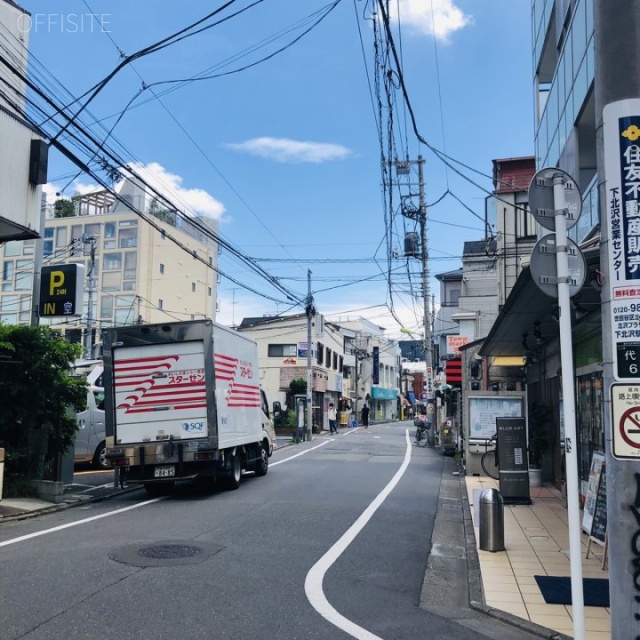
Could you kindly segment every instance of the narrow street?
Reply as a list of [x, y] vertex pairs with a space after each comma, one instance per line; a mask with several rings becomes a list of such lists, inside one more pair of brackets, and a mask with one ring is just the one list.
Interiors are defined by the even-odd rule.
[[[436, 582], [427, 598], [435, 605], [425, 607], [423, 590], [444, 465], [452, 462], [435, 449], [413, 447], [404, 423], [391, 423], [325, 437], [277, 451], [265, 479], [246, 474], [238, 491], [225, 492], [214, 488], [186, 485], [170, 498], [148, 500], [143, 491], [131, 491], [102, 502], [94, 502], [31, 519], [3, 523], [0, 527], [0, 585], [3, 595], [0, 623], [3, 640], [121, 637], [125, 639], [226, 638], [308, 638], [431, 639], [530, 638], [526, 633], [460, 606], [460, 602], [439, 603]], [[468, 576], [452, 571], [449, 581], [466, 593]]]

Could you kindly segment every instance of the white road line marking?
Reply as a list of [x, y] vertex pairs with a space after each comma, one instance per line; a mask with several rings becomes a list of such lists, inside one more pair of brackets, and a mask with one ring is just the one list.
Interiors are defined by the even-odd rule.
[[315, 446], [284, 459], [279, 461], [270, 463], [269, 466], [272, 467], [283, 463], [303, 455], [321, 447], [333, 441], [334, 440], [326, 440]]
[[305, 593], [310, 603], [318, 613], [331, 623], [353, 637], [359, 640], [383, 640], [379, 637], [343, 616], [328, 602], [323, 590], [323, 579], [329, 568], [335, 563], [372, 517], [398, 483], [405, 472], [410, 462], [412, 449], [408, 429], [404, 432], [407, 446], [403, 462], [393, 478], [334, 545], [326, 552], [307, 574], [305, 581]]
[[44, 535], [101, 519], [125, 512], [163, 500], [166, 497], [159, 497], [109, 512], [51, 528], [25, 535], [12, 539], [0, 542], [0, 547], [8, 546], [20, 542]]

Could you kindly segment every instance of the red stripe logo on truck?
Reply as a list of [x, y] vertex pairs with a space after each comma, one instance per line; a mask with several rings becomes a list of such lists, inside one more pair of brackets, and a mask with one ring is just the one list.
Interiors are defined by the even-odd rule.
[[116, 406], [127, 414], [144, 413], [174, 409], [196, 409], [206, 407], [206, 393], [204, 371], [200, 369], [177, 371], [171, 369], [180, 361], [180, 356], [167, 356], [121, 360], [114, 364], [114, 384], [118, 392], [128, 392], [126, 397]]
[[216, 379], [220, 381], [224, 381], [229, 383], [225, 393], [225, 402], [228, 407], [233, 408], [252, 408], [261, 406], [260, 394], [259, 387], [255, 385], [249, 385], [244, 383], [236, 382], [240, 368], [240, 359], [217, 353], [214, 356], [215, 371]]

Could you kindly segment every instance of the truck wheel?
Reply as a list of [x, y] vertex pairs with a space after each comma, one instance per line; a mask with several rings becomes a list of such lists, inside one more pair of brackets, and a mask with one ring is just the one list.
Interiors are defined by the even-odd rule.
[[158, 497], [170, 495], [174, 491], [175, 481], [163, 481], [161, 482], [150, 482], [144, 483], [144, 487], [147, 493], [151, 497]]
[[259, 457], [255, 464], [255, 475], [258, 477], [266, 475], [268, 470], [269, 460], [267, 445], [262, 441], [259, 446]]
[[235, 490], [239, 488], [242, 475], [242, 466], [240, 456], [236, 454], [230, 454], [230, 469], [227, 473], [225, 480], [225, 486], [227, 490]]
[[107, 470], [111, 468], [107, 462], [106, 455], [106, 444], [103, 440], [98, 446], [94, 454], [93, 461], [93, 466], [98, 469], [103, 470]]

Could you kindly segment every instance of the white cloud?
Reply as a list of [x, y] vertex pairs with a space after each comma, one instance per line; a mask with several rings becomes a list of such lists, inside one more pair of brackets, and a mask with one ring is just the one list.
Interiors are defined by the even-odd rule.
[[[185, 213], [193, 215], [201, 215], [220, 220], [225, 212], [225, 206], [203, 189], [183, 187], [183, 178], [177, 174], [171, 173], [158, 163], [153, 162], [148, 164], [133, 163], [129, 165], [144, 181], [159, 192], [172, 204]], [[61, 197], [69, 198], [75, 195], [82, 195], [104, 190], [101, 185], [75, 181], [65, 187], [65, 193], [60, 193], [61, 186], [51, 183], [43, 184], [43, 191], [46, 195], [48, 204], [52, 204]], [[147, 194], [149, 204], [153, 194]], [[122, 185], [121, 181], [116, 187], [116, 192]], [[128, 174], [125, 168], [122, 174]]]
[[391, 18], [397, 21], [399, 12], [401, 24], [422, 35], [434, 35], [437, 39], [447, 42], [450, 35], [472, 23], [472, 17], [466, 14], [454, 4], [454, 0], [399, 0], [399, 8], [395, 2], [391, 4]]
[[292, 140], [285, 138], [260, 137], [251, 139], [241, 143], [230, 143], [226, 147], [242, 152], [283, 163], [312, 163], [317, 164], [325, 162], [344, 159], [352, 155], [352, 151], [342, 145], [334, 144]]
[[221, 219], [225, 211], [225, 206], [203, 189], [182, 187], [183, 177], [170, 172], [158, 163], [153, 162], [148, 164], [133, 163], [129, 165], [143, 180], [160, 193], [172, 204], [186, 213], [203, 215], [217, 220]]

